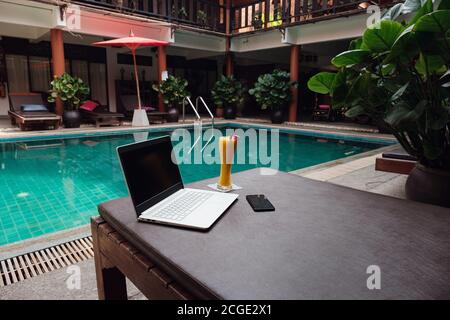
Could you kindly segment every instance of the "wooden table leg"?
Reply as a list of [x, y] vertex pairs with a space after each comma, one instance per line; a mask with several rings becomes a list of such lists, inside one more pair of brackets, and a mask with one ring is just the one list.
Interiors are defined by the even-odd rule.
[[[96, 271], [97, 279], [98, 295], [100, 300], [127, 300], [127, 293], [125, 277], [115, 266], [111, 268], [101, 268], [100, 271]], [[95, 258], [96, 266], [98, 258]]]
[[98, 227], [100, 223], [103, 223], [102, 219], [97, 219], [99, 220], [92, 221], [91, 225], [94, 248], [94, 256], [97, 282], [98, 294], [100, 300], [127, 300], [126, 278], [121, 271], [114, 266], [110, 264], [105, 256], [101, 254], [99, 246], [98, 235]]

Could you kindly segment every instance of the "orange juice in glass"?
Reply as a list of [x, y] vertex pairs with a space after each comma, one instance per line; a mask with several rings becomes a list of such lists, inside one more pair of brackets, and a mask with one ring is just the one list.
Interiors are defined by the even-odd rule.
[[219, 189], [228, 191], [232, 189], [232, 185], [231, 172], [233, 159], [234, 155], [237, 145], [237, 136], [233, 135], [233, 136], [220, 137], [219, 144], [221, 167], [219, 180], [217, 185]]

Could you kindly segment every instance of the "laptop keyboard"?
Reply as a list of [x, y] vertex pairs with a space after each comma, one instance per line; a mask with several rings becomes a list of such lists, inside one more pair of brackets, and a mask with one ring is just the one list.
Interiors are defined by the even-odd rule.
[[172, 202], [157, 209], [151, 216], [161, 218], [177, 221], [181, 221], [207, 200], [215, 194], [210, 193], [206, 193], [193, 191], [186, 191], [182, 196], [176, 199]]

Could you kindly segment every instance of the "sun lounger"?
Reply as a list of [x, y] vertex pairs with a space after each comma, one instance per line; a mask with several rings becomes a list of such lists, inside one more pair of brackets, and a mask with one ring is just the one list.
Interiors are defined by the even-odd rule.
[[409, 174], [415, 166], [417, 162], [416, 158], [410, 155], [402, 148], [398, 148], [390, 152], [383, 153], [381, 158], [379, 156], [376, 160], [375, 169], [378, 171], [382, 171], [395, 173], [402, 174]]
[[11, 124], [19, 126], [21, 130], [46, 129], [57, 129], [61, 124], [61, 117], [53, 113], [49, 112], [42, 98], [41, 94], [35, 93], [10, 93], [9, 97], [10, 101], [10, 110], [7, 112], [11, 119]]
[[[138, 101], [136, 95], [120, 95], [120, 101], [123, 107], [126, 111], [127, 117], [132, 117], [135, 109], [137, 109]], [[142, 109], [146, 110], [150, 123], [158, 123], [165, 122], [168, 114], [167, 112], [160, 112], [155, 108], [150, 106], [142, 105]]]
[[97, 106], [91, 110], [86, 109], [82, 107], [79, 109], [83, 119], [89, 122], [95, 123], [97, 128], [103, 125], [121, 125], [124, 117], [123, 113], [110, 112], [106, 106], [102, 106], [97, 103]]
[[[184, 292], [193, 299], [436, 299], [450, 299], [450, 216], [447, 208], [375, 194], [280, 172], [275, 175], [261, 175], [259, 168], [234, 174], [233, 178], [243, 189], [235, 191], [241, 196], [207, 233], [139, 222], [130, 198], [115, 200], [99, 205], [99, 213], [106, 222], [93, 222], [94, 248], [100, 298], [127, 297], [124, 275], [129, 277], [148, 298], [159, 299], [176, 296], [172, 293]], [[266, 194], [277, 210], [272, 213], [254, 213], [245, 199], [246, 194]], [[193, 183], [189, 187], [203, 189], [218, 179], [214, 178]], [[373, 285], [378, 276], [380, 287]]]
[[323, 120], [330, 121], [332, 118], [332, 109], [330, 105], [326, 104], [321, 104], [316, 107], [313, 112], [313, 119], [316, 120]]

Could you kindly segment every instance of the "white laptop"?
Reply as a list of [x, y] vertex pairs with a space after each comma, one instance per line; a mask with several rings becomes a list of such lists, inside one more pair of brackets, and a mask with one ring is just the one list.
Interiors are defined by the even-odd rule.
[[205, 230], [211, 227], [214, 223], [238, 197], [238, 194], [216, 192], [196, 189], [184, 188], [178, 165], [172, 161], [172, 145], [169, 135], [160, 138], [118, 147], [117, 150], [122, 168], [131, 198], [137, 214], [139, 221], [172, 225]]

